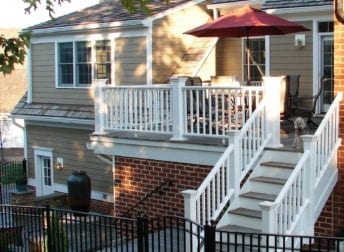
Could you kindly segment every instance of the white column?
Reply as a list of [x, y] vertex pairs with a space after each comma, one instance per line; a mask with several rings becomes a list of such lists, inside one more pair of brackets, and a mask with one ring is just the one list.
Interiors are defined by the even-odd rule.
[[185, 85], [187, 78], [183, 77], [178, 77], [180, 78], [171, 78], [172, 90], [172, 124], [173, 130], [172, 128], [173, 137], [170, 139], [176, 141], [182, 141], [187, 139], [183, 136], [184, 132], [184, 122], [185, 124], [184, 115], [184, 106], [183, 93], [182, 89]]
[[[196, 208], [196, 190], [185, 190], [180, 193], [183, 195], [184, 199], [184, 218], [185, 218], [192, 221], [197, 223]], [[193, 230], [188, 230], [190, 231], [185, 234], [186, 236], [186, 251], [189, 252], [196, 252], [197, 250], [198, 245], [199, 241], [198, 241], [196, 236], [194, 235], [197, 227], [194, 225], [187, 225], [186, 229], [187, 228], [191, 228]], [[190, 250], [191, 246], [193, 249], [193, 251]], [[192, 247], [191, 245], [192, 242]]]
[[240, 131], [238, 130], [235, 130], [227, 132], [227, 134], [229, 138], [229, 144], [233, 144], [234, 146], [233, 152], [231, 153], [230, 162], [229, 186], [229, 188], [233, 188], [234, 190], [234, 194], [235, 198], [239, 196], [240, 186], [240, 179], [241, 173], [240, 175], [241, 166], [240, 162], [242, 154], [241, 151], [242, 150], [239, 138]]
[[262, 233], [266, 233], [275, 234], [277, 233], [276, 218], [276, 213], [275, 209], [277, 205], [275, 202], [265, 201], [258, 204], [261, 209], [262, 213]]
[[280, 92], [281, 88], [282, 76], [278, 77], [267, 77], [263, 77], [264, 93], [264, 97], [266, 100], [266, 122], [265, 122], [267, 133], [272, 135], [272, 136], [267, 146], [275, 148], [283, 146], [280, 140]]
[[304, 144], [304, 152], [309, 151], [311, 156], [306, 164], [305, 178], [303, 178], [303, 182], [305, 187], [303, 198], [306, 203], [308, 199], [309, 204], [306, 210], [306, 214], [307, 218], [304, 221], [304, 231], [305, 235], [314, 236], [314, 222], [315, 224], [314, 215], [315, 204], [314, 193], [316, 181], [316, 164], [315, 160], [317, 159], [316, 154], [316, 144], [317, 138], [313, 135], [303, 135], [301, 137]]
[[104, 93], [103, 94], [102, 88], [105, 87], [106, 79], [97, 79], [93, 80], [92, 84], [94, 91], [94, 103], [95, 123], [95, 134], [104, 134], [104, 120], [107, 109], [106, 108]]

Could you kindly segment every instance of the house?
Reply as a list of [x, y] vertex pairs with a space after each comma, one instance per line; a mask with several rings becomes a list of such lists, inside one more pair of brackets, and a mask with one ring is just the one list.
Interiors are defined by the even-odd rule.
[[[85, 170], [92, 179], [92, 208], [120, 216], [142, 212], [149, 216], [166, 215], [184, 215], [202, 224], [218, 217], [218, 227], [238, 226], [238, 222], [248, 222], [248, 230], [300, 234], [336, 234], [342, 227], [334, 224], [336, 220], [325, 217], [334, 209], [323, 207], [335, 197], [331, 193], [338, 180], [337, 149], [339, 145], [337, 115], [340, 94], [336, 100], [330, 87], [331, 100], [322, 99], [317, 109], [318, 113], [328, 111], [326, 129], [320, 139], [327, 142], [317, 142], [317, 137], [305, 136], [305, 152], [289, 152], [264, 147], [280, 147], [279, 107], [270, 104], [274, 101], [279, 105], [279, 98], [273, 92], [279, 92], [280, 77], [264, 77], [265, 87], [243, 87], [239, 89], [229, 89], [225, 87], [184, 87], [188, 79], [174, 76], [199, 76], [204, 80], [210, 80], [212, 76], [235, 76], [240, 83], [245, 81], [243, 72], [246, 67], [243, 50], [244, 38], [199, 39], [182, 33], [246, 3], [304, 25], [312, 31], [296, 35], [258, 37], [251, 40], [252, 54], [257, 55], [258, 65], [266, 76], [301, 75], [300, 94], [311, 95], [317, 92], [322, 75], [333, 79], [333, 1], [170, 1], [166, 4], [152, 3], [152, 15], [141, 13], [130, 14], [116, 1], [105, 1], [89, 8], [31, 27], [32, 37], [29, 58], [29, 74], [28, 91], [12, 112], [12, 117], [25, 119], [26, 153], [29, 164], [29, 181], [37, 196], [67, 191], [66, 180], [73, 170]], [[284, 197], [294, 198], [295, 208], [287, 213], [279, 206], [287, 204]], [[256, 65], [252, 65], [252, 80], [261, 81], [261, 76]], [[297, 179], [286, 184], [293, 186], [291, 190], [281, 189], [292, 177]], [[206, 111], [206, 102], [216, 111], [215, 115]], [[230, 214], [219, 215], [229, 203]], [[234, 101], [233, 110], [224, 104]], [[250, 187], [262, 188], [255, 192], [250, 191]], [[323, 228], [330, 222], [332, 229]], [[272, 163], [280, 165], [270, 170]], [[274, 191], [272, 196], [263, 190]], [[270, 218], [279, 215], [279, 220]], [[316, 172], [309, 167], [317, 167]], [[272, 176], [278, 170], [278, 175]]]
[[[5, 75], [0, 75], [0, 125], [1, 129], [0, 138], [0, 144], [2, 143], [1, 147], [8, 149], [11, 148], [15, 148], [20, 152], [22, 152], [23, 144], [23, 120], [19, 119], [15, 121], [12, 120], [8, 117], [11, 111], [15, 106], [25, 92], [26, 88], [26, 71], [25, 66], [19, 64], [15, 66], [17, 68], [11, 74]], [[19, 28], [4, 28], [0, 28], [0, 33], [8, 37], [17, 37], [20, 30]], [[4, 159], [10, 158], [5, 154]], [[0, 162], [2, 157], [0, 156]]]

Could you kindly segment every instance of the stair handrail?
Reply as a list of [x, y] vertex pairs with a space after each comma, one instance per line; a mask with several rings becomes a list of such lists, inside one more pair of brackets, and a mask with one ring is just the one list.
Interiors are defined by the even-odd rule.
[[[325, 172], [326, 168], [325, 164], [328, 166], [339, 146], [340, 142], [338, 137], [339, 129], [339, 105], [343, 97], [343, 93], [338, 93], [336, 97], [314, 135], [308, 135], [302, 136], [304, 143], [304, 152], [290, 176], [278, 195], [274, 202], [270, 202], [266, 201], [259, 204], [262, 210], [262, 231], [267, 233], [294, 234], [296, 229], [298, 233], [312, 235], [314, 231], [314, 223], [315, 219], [314, 210], [316, 198], [314, 192], [321, 177]], [[326, 147], [323, 142], [318, 142], [328, 138], [324, 137], [331, 132], [331, 140]], [[320, 156], [322, 159], [325, 153], [326, 160], [321, 162], [320, 168], [315, 165]], [[322, 152], [321, 148], [325, 148], [327, 152]]]
[[210, 222], [217, 219], [225, 206], [234, 194], [234, 185], [230, 181], [231, 176], [235, 176], [235, 167], [231, 166], [231, 160], [233, 156], [234, 145], [229, 145], [226, 149], [210, 172], [200, 185], [197, 190], [189, 190], [181, 191], [184, 197], [185, 217], [201, 225], [210, 224]]
[[137, 208], [138, 206], [142, 204], [149, 198], [154, 194], [157, 193], [162, 193], [163, 191], [164, 186], [166, 186], [170, 187], [173, 185], [173, 181], [169, 179], [167, 179], [163, 181], [156, 187], [148, 193], [135, 204], [131, 207], [123, 214], [122, 213], [122, 217], [128, 217], [130, 212]]

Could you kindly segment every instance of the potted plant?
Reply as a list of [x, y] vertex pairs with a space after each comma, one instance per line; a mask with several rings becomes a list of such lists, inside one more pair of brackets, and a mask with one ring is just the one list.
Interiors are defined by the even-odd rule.
[[26, 177], [20, 177], [22, 178], [18, 178], [15, 182], [16, 186], [16, 190], [19, 191], [26, 191], [27, 189], [27, 185], [28, 181]]

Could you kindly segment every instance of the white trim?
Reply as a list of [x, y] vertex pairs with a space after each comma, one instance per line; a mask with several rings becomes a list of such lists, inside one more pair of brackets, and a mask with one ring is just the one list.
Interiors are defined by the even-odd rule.
[[42, 177], [42, 172], [41, 168], [40, 159], [41, 156], [48, 157], [50, 160], [50, 165], [52, 173], [51, 172], [52, 187], [54, 184], [54, 178], [53, 159], [53, 150], [49, 148], [34, 146], [36, 147], [32, 147], [34, 151], [34, 165], [35, 179], [34, 179], [36, 186], [36, 196], [40, 196], [45, 195], [43, 192], [43, 187], [42, 182], [43, 184]]
[[153, 82], [153, 39], [152, 22], [147, 22], [148, 27], [148, 33], [146, 37], [146, 72], [147, 84], [148, 86], [152, 86]]
[[55, 57], [55, 71], [54, 69], [55, 73], [55, 88], [58, 88], [58, 75], [59, 63], [58, 65], [59, 57], [58, 42], [55, 41], [54, 46], [55, 53], [54, 51]]
[[[312, 74], [313, 78], [312, 87], [312, 95], [316, 94], [318, 89], [319, 78], [320, 60], [320, 52], [319, 54], [320, 47], [318, 31], [318, 23], [316, 19], [314, 18], [312, 21], [312, 42], [313, 46], [312, 50], [313, 58], [312, 67], [313, 71]], [[316, 110], [318, 109], [317, 107]]]
[[228, 8], [241, 7], [246, 4], [251, 5], [260, 5], [264, 4], [265, 0], [247, 0], [245, 1], [241, 1], [225, 3], [216, 3], [207, 5], [207, 8], [210, 9], [217, 9]]
[[271, 67], [270, 64], [271, 57], [270, 40], [270, 36], [265, 36], [265, 74], [266, 76], [270, 76]]
[[66, 42], [81, 41], [104, 40], [112, 40], [118, 38], [147, 36], [148, 32], [147, 27], [143, 27], [145, 28], [139, 28], [133, 29], [129, 31], [113, 32], [108, 32], [110, 33], [105, 32], [92, 34], [63, 34], [59, 35], [53, 34], [51, 36], [37, 37], [32, 37], [31, 40], [31, 44], [47, 43], [58, 42]]
[[21, 119], [33, 121], [48, 122], [62, 123], [67, 124], [71, 124], [90, 125], [94, 125], [94, 120], [73, 119], [69, 118], [61, 117], [54, 117], [36, 116], [17, 115], [13, 115], [10, 117]]
[[147, 22], [146, 21], [150, 22], [164, 17], [182, 10], [189, 7], [196, 5], [200, 3], [205, 2], [205, 0], [191, 0], [193, 1], [188, 1], [185, 3], [172, 8], [170, 8], [157, 14], [156, 14], [144, 19], [143, 23]]
[[306, 14], [310, 14], [316, 12], [324, 12], [333, 13], [334, 9], [334, 5], [330, 5], [315, 6], [303, 7], [286, 8], [272, 9], [266, 9], [263, 11], [267, 11], [265, 12], [276, 15], [279, 14], [295, 14], [299, 13]]
[[27, 76], [27, 81], [28, 85], [27, 88], [27, 103], [30, 104], [32, 103], [32, 88], [33, 84], [32, 79], [32, 58], [31, 45], [30, 48], [27, 49], [27, 65], [26, 63], [27, 70], [26, 68]]
[[116, 39], [112, 39], [111, 41], [110, 39], [111, 47], [111, 62], [110, 60], [111, 64], [111, 81], [112, 79], [111, 84], [111, 85], [115, 85], [116, 83], [116, 63], [115, 59], [116, 55], [115, 49], [116, 51]]
[[61, 27], [44, 28], [38, 29], [33, 29], [32, 32], [33, 35], [49, 34], [53, 34], [61, 32], [67, 32], [88, 31], [104, 29], [116, 29], [120, 28], [120, 29], [133, 27], [137, 27], [138, 25], [142, 25], [143, 27], [143, 23], [142, 20], [131, 20], [127, 21], [116, 22], [104, 23], [96, 23], [84, 25], [67, 26]]

